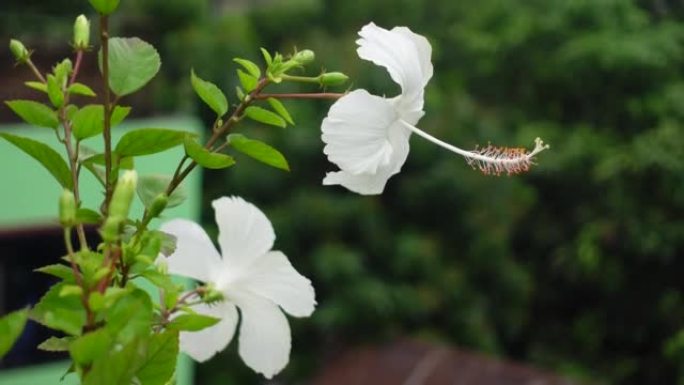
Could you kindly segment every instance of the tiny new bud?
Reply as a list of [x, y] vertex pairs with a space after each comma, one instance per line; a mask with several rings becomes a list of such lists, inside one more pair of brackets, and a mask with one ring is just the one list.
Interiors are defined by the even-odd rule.
[[59, 218], [62, 225], [66, 227], [70, 227], [74, 225], [76, 221], [77, 210], [77, 206], [74, 194], [69, 189], [64, 189], [60, 197], [59, 202]]
[[12, 53], [16, 60], [20, 63], [24, 63], [28, 61], [30, 54], [24, 45], [20, 41], [15, 39], [11, 39], [9, 46]]
[[305, 65], [314, 61], [315, 57], [315, 53], [311, 50], [306, 49], [298, 52], [294, 55], [292, 59], [302, 65]]
[[87, 49], [89, 45], [90, 31], [90, 21], [85, 17], [86, 16], [82, 14], [77, 17], [75, 21], [73, 30], [74, 34], [74, 39], [73, 43], [74, 47], [78, 50], [83, 50]]
[[137, 173], [133, 170], [126, 171], [118, 181], [110, 203], [108, 215], [111, 217], [127, 218], [131, 204], [136, 190], [137, 180]]
[[320, 76], [319, 81], [322, 86], [337, 86], [346, 83], [349, 77], [343, 73], [339, 72], [332, 72], [328, 73], [325, 73]]

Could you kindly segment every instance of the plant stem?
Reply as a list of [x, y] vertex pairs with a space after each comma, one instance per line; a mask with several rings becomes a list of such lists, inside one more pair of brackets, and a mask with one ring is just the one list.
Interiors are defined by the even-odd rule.
[[46, 83], [46, 81], [44, 77], [37, 68], [33, 62], [29, 58], [26, 62], [26, 63], [34, 74], [42, 83]]
[[109, 41], [108, 24], [108, 15], [100, 15], [100, 26], [102, 50], [102, 69], [104, 96], [104, 127], [103, 131], [104, 145], [105, 169], [105, 198], [101, 210], [106, 217], [109, 204], [113, 193], [114, 179], [112, 176], [111, 132], [111, 98], [109, 84], [109, 65], [108, 60], [109, 56], [108, 39]]
[[270, 98], [281, 99], [338, 99], [347, 94], [343, 93], [290, 93], [272, 94], [268, 94], [264, 93], [255, 96], [256, 99], [261, 100]]
[[[66, 148], [72, 180], [73, 188], [73, 192], [77, 207], [81, 206], [79, 183], [78, 146], [79, 148], [79, 143], [76, 144], [76, 148], [73, 147], [72, 140], [72, 127], [71, 122], [66, 118], [64, 106], [68, 105], [70, 94], [64, 91], [64, 101], [63, 105], [59, 110], [59, 118], [64, 130], [64, 143]], [[81, 250], [87, 250], [88, 246], [83, 225], [79, 223], [76, 227], [76, 230]], [[81, 63], [82, 51], [77, 51], [76, 65], [72, 74], [69, 84], [73, 84], [75, 80]]]
[[73, 84], [75, 81], [77, 77], [80, 70], [81, 65], [83, 56], [83, 51], [79, 49], [76, 53], [76, 59], [73, 71], [69, 81], [69, 85]]
[[75, 280], [82, 290], [81, 302], [86, 312], [86, 324], [83, 331], [88, 331], [94, 329], [95, 325], [95, 317], [88, 303], [89, 290], [83, 281], [82, 276], [79, 270], [74, 257], [74, 251], [71, 239], [71, 227], [65, 227], [63, 232], [64, 236], [64, 241], [67, 251], [68, 259], [70, 263]]
[[[216, 142], [228, 132], [233, 126], [239, 122], [247, 107], [251, 105], [256, 100], [260, 100], [261, 91], [269, 84], [269, 80], [262, 77], [254, 90], [247, 96], [243, 100], [222, 126], [215, 130], [205, 145], [206, 149], [211, 150]], [[180, 184], [198, 164], [193, 159], [188, 166], [179, 173], [177, 172], [181, 169], [180, 165], [177, 169], [175, 174], [166, 190], [166, 194], [170, 196]], [[187, 159], [187, 156], [180, 161], [183, 162]]]

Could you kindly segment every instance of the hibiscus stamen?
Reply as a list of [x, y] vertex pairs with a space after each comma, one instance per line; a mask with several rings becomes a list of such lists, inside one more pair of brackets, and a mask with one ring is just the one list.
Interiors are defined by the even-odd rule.
[[504, 173], [508, 175], [513, 175], [527, 172], [534, 163], [534, 157], [543, 150], [550, 148], [549, 144], [544, 144], [540, 138], [535, 138], [535, 146], [531, 152], [524, 148], [519, 148], [501, 147], [489, 145], [482, 148], [477, 148], [472, 151], [464, 150], [438, 139], [423, 131], [403, 121], [403, 125], [418, 135], [431, 142], [439, 146], [464, 157], [466, 161], [473, 169], [477, 169], [487, 175], [500, 175]]

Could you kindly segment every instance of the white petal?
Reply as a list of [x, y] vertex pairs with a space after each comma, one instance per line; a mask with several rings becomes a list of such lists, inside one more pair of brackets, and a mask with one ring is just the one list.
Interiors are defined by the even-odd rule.
[[259, 296], [267, 298], [274, 302], [290, 314], [297, 317], [305, 317], [310, 315], [314, 310], [316, 304], [315, 293], [310, 280], [297, 272], [283, 253], [278, 251], [271, 251], [256, 261], [251, 267], [244, 280], [239, 284], [241, 288]]
[[423, 36], [415, 34], [405, 27], [396, 27], [390, 31], [370, 23], [362, 28], [359, 34], [361, 38], [357, 40], [358, 46], [357, 53], [363, 59], [368, 60], [387, 69], [392, 79], [401, 86], [406, 110], [423, 110], [423, 90], [433, 73], [433, 68], [431, 62], [431, 47], [428, 41]]
[[328, 172], [323, 180], [323, 185], [340, 185], [345, 187], [349, 190], [356, 193], [364, 195], [377, 195], [382, 193], [390, 175], [384, 174], [366, 174], [356, 175], [350, 174], [344, 171], [340, 171], [336, 172]]
[[248, 366], [257, 372], [261, 373], [269, 379], [282, 370], [288, 364], [291, 345], [291, 336], [288, 321], [278, 306], [269, 300], [251, 295], [244, 295], [237, 301], [241, 314], [241, 320], [239, 342], [239, 354]]
[[327, 116], [322, 122], [322, 139], [326, 144], [324, 151], [330, 161], [336, 164], [343, 170], [351, 174], [374, 173], [382, 166], [388, 164], [391, 158], [393, 150], [390, 141], [390, 126], [399, 118], [391, 100], [373, 95], [364, 90], [356, 90], [341, 98], [332, 106]]
[[215, 212], [215, 218], [219, 228], [219, 241], [225, 265], [235, 268], [245, 267], [253, 262], [255, 258], [260, 257], [271, 249], [275, 240], [275, 234], [270, 221], [258, 208], [239, 197], [223, 197], [211, 202]]
[[157, 260], [164, 260], [168, 266], [169, 273], [193, 278], [200, 281], [207, 282], [212, 281], [217, 268], [221, 266], [221, 259], [219, 254], [215, 247], [206, 233], [199, 225], [191, 221], [182, 219], [177, 219], [166, 223], [160, 227], [160, 231], [170, 234], [176, 237], [176, 248], [173, 254], [167, 258], [160, 256]]
[[365, 195], [376, 195], [382, 193], [389, 178], [400, 171], [408, 156], [409, 150], [409, 138], [411, 133], [401, 122], [397, 121], [389, 129], [389, 140], [393, 150], [392, 155], [388, 163], [378, 168], [375, 173], [352, 174], [344, 170], [337, 172], [331, 172], [327, 174], [323, 181], [323, 185], [341, 185], [354, 192]]
[[196, 332], [180, 332], [180, 350], [199, 362], [204, 362], [226, 348], [232, 339], [237, 325], [238, 317], [237, 309], [232, 303], [224, 301], [212, 306], [201, 304], [194, 306], [193, 309], [201, 314], [222, 318], [219, 322], [213, 326]]

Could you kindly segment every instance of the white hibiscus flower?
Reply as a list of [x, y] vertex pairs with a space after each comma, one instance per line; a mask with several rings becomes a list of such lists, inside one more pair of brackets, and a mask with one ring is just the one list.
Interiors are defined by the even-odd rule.
[[225, 197], [212, 201], [219, 230], [218, 242], [221, 250], [220, 255], [204, 230], [194, 222], [180, 219], [168, 222], [161, 227], [161, 231], [174, 235], [177, 239], [176, 251], [165, 260], [171, 274], [189, 277], [211, 285], [223, 294], [224, 300], [214, 305], [199, 305], [193, 308], [199, 313], [216, 317], [222, 320], [215, 325], [197, 332], [182, 332], [180, 336], [180, 349], [197, 361], [205, 361], [226, 348], [232, 339], [238, 322], [238, 308], [240, 312], [239, 354], [249, 367], [269, 378], [281, 371], [288, 363], [291, 344], [290, 328], [283, 311], [295, 317], [306, 317], [312, 314], [316, 304], [314, 290], [309, 279], [301, 275], [296, 271], [282, 252], [270, 250], [276, 238], [270, 221], [258, 208], [238, 197]]
[[535, 155], [547, 147], [538, 138], [533, 152], [520, 149], [489, 147], [474, 151], [463, 150], [435, 138], [415, 126], [423, 115], [424, 89], [433, 74], [431, 59], [431, 46], [425, 37], [414, 33], [405, 27], [396, 27], [388, 31], [371, 23], [361, 29], [357, 52], [360, 58], [386, 68], [392, 78], [401, 88], [401, 94], [391, 99], [373, 95], [362, 89], [353, 91], [340, 98], [331, 108], [322, 125], [322, 139], [326, 144], [324, 151], [330, 161], [339, 167], [340, 171], [328, 173], [323, 181], [324, 185], [341, 185], [359, 194], [381, 194], [389, 178], [400, 171], [408, 156], [410, 134], [414, 133], [440, 146], [463, 156], [470, 165], [486, 173], [519, 173], [529, 168]]

